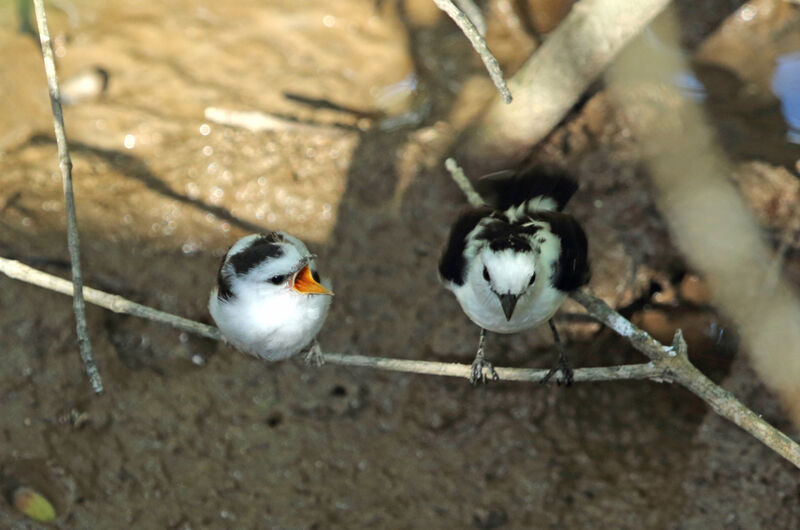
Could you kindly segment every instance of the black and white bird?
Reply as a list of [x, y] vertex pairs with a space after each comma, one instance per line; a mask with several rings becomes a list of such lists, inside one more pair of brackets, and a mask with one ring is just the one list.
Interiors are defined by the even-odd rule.
[[301, 240], [283, 232], [249, 235], [237, 241], [227, 252], [219, 268], [216, 287], [212, 290], [209, 301], [209, 311], [225, 338], [239, 350], [270, 361], [282, 360], [294, 355], [310, 345], [307, 362], [321, 363], [321, 353], [315, 338], [326, 318], [333, 293], [320, 283], [314, 257]]
[[485, 207], [470, 208], [462, 212], [454, 224], [439, 264], [440, 278], [445, 287], [454, 293], [464, 312], [481, 330], [478, 352], [472, 365], [470, 380], [474, 385], [479, 381], [486, 382], [486, 370], [497, 380], [497, 372], [484, 357], [485, 330], [506, 334], [522, 331], [549, 321], [559, 353], [558, 362], [541, 381], [545, 382], [559, 369], [565, 384], [571, 384], [572, 373], [551, 318], [570, 292], [586, 284], [590, 276], [587, 254], [587, 240], [583, 229], [573, 217], [561, 211], [577, 189], [577, 182], [566, 174], [549, 170], [529, 169], [519, 172], [505, 171], [486, 176], [478, 181], [476, 188], [487, 203]]

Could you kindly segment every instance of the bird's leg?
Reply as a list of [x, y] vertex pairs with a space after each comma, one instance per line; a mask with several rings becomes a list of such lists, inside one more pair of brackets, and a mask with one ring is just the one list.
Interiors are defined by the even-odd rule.
[[554, 342], [558, 351], [558, 361], [539, 382], [543, 384], [547, 382], [557, 371], [561, 371], [563, 379], [557, 379], [557, 384], [560, 385], [570, 386], [573, 381], [573, 371], [569, 364], [557, 331], [552, 318], [548, 322], [554, 338]]
[[312, 342], [311, 346], [306, 354], [304, 361], [307, 366], [314, 366], [318, 367], [324, 365], [325, 362], [321, 348], [316, 338]]
[[488, 370], [491, 374], [491, 378], [494, 380], [499, 380], [499, 377], [497, 373], [490, 362], [486, 361], [484, 357], [484, 350], [486, 330], [481, 328], [478, 350], [477, 351], [476, 356], [471, 366], [470, 381], [471, 385], [475, 385], [479, 382], [486, 384], [487, 380], [487, 376], [484, 370]]

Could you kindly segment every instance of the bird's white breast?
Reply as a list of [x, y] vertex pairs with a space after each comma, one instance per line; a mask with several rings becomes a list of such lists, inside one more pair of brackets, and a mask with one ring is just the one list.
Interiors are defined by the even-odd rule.
[[548, 286], [543, 282], [520, 297], [511, 319], [507, 321], [498, 297], [488, 288], [477, 282], [466, 282], [463, 286], [450, 286], [463, 310], [474, 323], [490, 331], [498, 333], [515, 333], [536, 326], [552, 317], [565, 300], [566, 294]]
[[467, 259], [471, 261], [465, 283], [460, 286], [453, 284], [446, 285], [455, 295], [463, 310], [472, 321], [485, 329], [498, 333], [514, 333], [536, 326], [552, 317], [564, 302], [567, 294], [553, 287], [550, 280], [560, 253], [560, 241], [558, 237], [547, 230], [547, 225], [539, 222], [530, 223], [543, 228], [536, 236], [535, 246], [538, 251], [536, 272], [537, 280], [519, 299], [511, 319], [507, 320], [497, 295], [491, 291], [488, 284], [482, 278], [482, 266], [477, 257], [479, 249], [476, 241], [468, 246]]
[[302, 294], [288, 288], [277, 293], [271, 291], [268, 296], [256, 289], [247, 290], [226, 301], [218, 299], [216, 289], [212, 292], [209, 303], [209, 309], [214, 319], [222, 332], [235, 347], [268, 360], [281, 360], [296, 354], [312, 341], [323, 325], [331, 300], [331, 296]]

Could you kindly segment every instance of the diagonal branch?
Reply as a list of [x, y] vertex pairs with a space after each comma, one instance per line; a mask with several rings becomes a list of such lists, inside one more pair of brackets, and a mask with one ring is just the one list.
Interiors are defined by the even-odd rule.
[[508, 105], [512, 100], [512, 96], [508, 88], [501, 69], [497, 60], [492, 54], [488, 47], [484, 38], [479, 30], [466, 14], [450, 0], [433, 0], [436, 5], [449, 16], [454, 21], [469, 40], [481, 58], [491, 78], [501, 95], [504, 102]]
[[88, 334], [82, 290], [83, 282], [80, 261], [80, 247], [72, 182], [72, 165], [67, 143], [59, 90], [48, 25], [43, 0], [34, 0], [34, 6], [42, 49], [54, 123], [55, 134], [58, 148], [59, 165], [61, 169], [66, 211], [68, 242], [74, 289], [73, 307], [76, 319], [76, 328], [81, 358], [93, 390], [98, 394], [103, 392], [102, 380], [92, 355], [91, 344]]

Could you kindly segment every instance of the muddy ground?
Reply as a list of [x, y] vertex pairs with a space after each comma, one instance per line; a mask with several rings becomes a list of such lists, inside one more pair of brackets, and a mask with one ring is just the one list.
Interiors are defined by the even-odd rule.
[[[501, 382], [474, 389], [465, 381], [332, 366], [305, 368], [300, 361], [269, 364], [167, 327], [89, 306], [89, 330], [107, 392], [93, 397], [78, 358], [70, 298], [0, 276], [0, 468], [4, 480], [35, 486], [54, 502], [63, 528], [799, 528], [798, 471], [680, 388], [648, 382], [578, 384], [569, 389]], [[479, 333], [437, 281], [436, 262], [450, 223], [465, 202], [440, 165], [465, 127], [495, 93], [463, 35], [428, 2], [259, 2], [251, 0], [104, 3], [80, 0], [52, 4], [51, 21], [62, 81], [102, 68], [108, 75], [107, 90], [67, 107], [86, 283], [166, 311], [210, 323], [205, 304], [220, 257], [235, 239], [255, 230], [283, 229], [306, 240], [338, 293], [320, 339], [325, 351], [414, 359], [470, 362]], [[582, 184], [571, 208], [588, 230], [595, 276], [589, 288], [665, 340], [679, 326], [686, 330], [694, 362], [776, 426], [796, 434], [779, 405], [750, 371], [733, 328], [710, 308], [703, 285], [674, 247], [654, 202], [636, 147], [598, 85], [532, 157], [574, 171]], [[40, 54], [9, 1], [0, 7], [0, 253], [64, 277], [69, 275], [60, 182]], [[747, 110], [772, 117], [762, 150], [735, 151], [752, 120], [736, 115], [719, 126], [727, 146], [740, 161], [741, 179], [776, 246], [782, 227], [793, 220], [796, 146], [784, 141], [786, 126], [773, 98]], [[556, 2], [530, 2], [535, 17], [518, 2], [488, 1], [489, 43], [511, 73], [568, 7]], [[568, 304], [559, 319], [574, 366], [591, 366], [640, 361], [641, 356], [608, 332], [581, 321], [577, 306]], [[499, 365], [547, 367], [554, 359], [549, 331], [489, 338], [488, 356]], [[696, 49], [740, 3], [717, 1], [694, 10], [681, 3], [685, 44]], [[204, 115], [208, 108], [262, 112], [290, 120], [280, 131], [255, 131], [213, 122]], [[37, 527], [0, 500], [0, 528]], [[784, 11], [763, 21], [768, 33], [795, 16], [789, 3], [772, 2]], [[789, 276], [799, 277], [796, 248], [790, 243], [786, 266]]]

